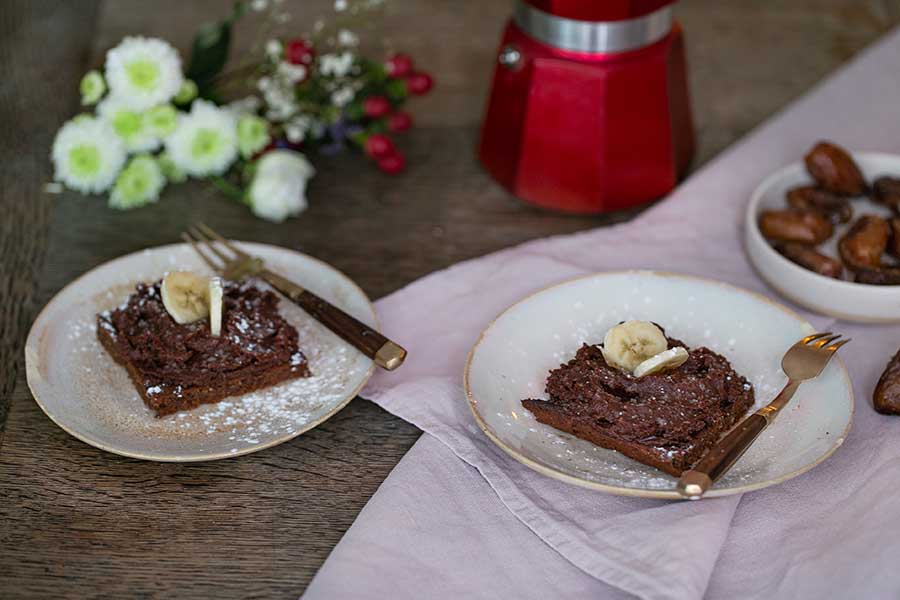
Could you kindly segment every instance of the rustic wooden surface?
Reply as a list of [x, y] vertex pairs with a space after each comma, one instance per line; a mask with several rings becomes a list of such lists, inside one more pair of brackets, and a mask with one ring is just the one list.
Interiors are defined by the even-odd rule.
[[[393, 46], [407, 50], [437, 77], [434, 94], [413, 105], [418, 127], [402, 141], [411, 168], [400, 178], [383, 177], [354, 155], [316, 161], [319, 172], [310, 189], [311, 207], [303, 217], [276, 227], [258, 220], [199, 184], [170, 189], [158, 205], [133, 212], [110, 212], [102, 199], [43, 195], [41, 186], [52, 177], [47, 156], [57, 126], [78, 110], [77, 81], [88, 67], [101, 65], [104, 51], [126, 34], [162, 35], [184, 50], [199, 23], [226, 10], [230, 2], [130, 1], [4, 2], [0, 15], [0, 123], [4, 142], [0, 150], [0, 452], [0, 597], [160, 597], [296, 597], [387, 474], [418, 436], [418, 430], [359, 398], [323, 426], [287, 444], [236, 460], [188, 465], [143, 463], [104, 453], [67, 436], [40, 412], [23, 381], [22, 344], [31, 320], [52, 295], [77, 275], [120, 254], [173, 241], [184, 225], [200, 217], [231, 236], [283, 245], [323, 258], [351, 276], [373, 297], [378, 298], [433, 270], [532, 238], [582, 230], [629, 217], [575, 218], [540, 213], [516, 202], [479, 169], [473, 153], [495, 44], [509, 3], [444, 0], [393, 3], [383, 27]], [[697, 167], [899, 21], [900, 1], [797, 0], [792, 3], [684, 0], [677, 11], [685, 27], [699, 141]], [[296, 1], [290, 26], [301, 32], [331, 4], [329, 0]]]

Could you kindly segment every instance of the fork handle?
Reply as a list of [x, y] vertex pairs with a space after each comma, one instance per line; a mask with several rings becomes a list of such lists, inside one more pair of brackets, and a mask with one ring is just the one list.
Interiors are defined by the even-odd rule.
[[709, 450], [697, 464], [692, 469], [682, 473], [677, 486], [678, 492], [682, 497], [693, 500], [701, 498], [708, 488], [728, 470], [747, 450], [768, 424], [766, 417], [758, 413], [754, 413], [744, 420], [727, 435]]
[[375, 362], [381, 368], [391, 371], [399, 367], [405, 359], [407, 353], [405, 349], [373, 329], [322, 298], [281, 276], [269, 271], [264, 271], [259, 274], [271, 285], [298, 305], [314, 318]]

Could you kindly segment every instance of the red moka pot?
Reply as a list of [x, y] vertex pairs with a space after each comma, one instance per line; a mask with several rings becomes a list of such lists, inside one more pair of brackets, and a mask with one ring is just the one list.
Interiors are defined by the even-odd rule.
[[593, 214], [633, 207], [661, 197], [672, 190], [689, 165], [694, 149], [693, 125], [690, 112], [682, 30], [672, 17], [672, 0], [517, 0], [513, 17], [507, 25], [502, 41], [483, 127], [479, 155], [484, 167], [505, 187], [525, 202], [556, 211]]

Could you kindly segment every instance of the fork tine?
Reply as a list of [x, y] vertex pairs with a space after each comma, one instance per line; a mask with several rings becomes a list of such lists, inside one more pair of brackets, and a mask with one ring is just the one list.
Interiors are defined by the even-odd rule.
[[226, 263], [234, 260], [234, 257], [227, 255], [216, 247], [213, 241], [205, 236], [198, 228], [192, 226], [188, 228], [188, 232], [213, 253]]
[[190, 244], [195, 252], [201, 259], [215, 271], [219, 272], [223, 269], [223, 265], [219, 265], [215, 260], [209, 257], [201, 250], [197, 241], [186, 232], [183, 232], [181, 236], [183, 240]]
[[820, 339], [811, 344], [809, 344], [817, 348], [822, 348], [833, 342], [842, 336], [839, 334]]
[[813, 341], [820, 338], [827, 336], [832, 335], [832, 332], [825, 332], [823, 333], [818, 333], [804, 337], [800, 342], [802, 344], [808, 344]]
[[233, 252], [238, 256], [242, 258], [250, 258], [250, 255], [244, 252], [229, 242], [227, 239], [210, 228], [202, 222], [195, 223], [197, 228], [208, 236], [213, 238], [224, 245], [227, 248]]
[[830, 345], [824, 349], [831, 352], [836, 352], [839, 348], [851, 341], [852, 339], [848, 338], [835, 343]]

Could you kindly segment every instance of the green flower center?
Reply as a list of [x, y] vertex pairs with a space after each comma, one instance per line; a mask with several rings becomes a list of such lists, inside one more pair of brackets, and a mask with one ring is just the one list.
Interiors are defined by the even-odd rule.
[[100, 170], [101, 162], [100, 154], [98, 150], [95, 146], [87, 145], [80, 145], [70, 149], [69, 156], [70, 167], [75, 174], [80, 177], [90, 177], [95, 175]]
[[160, 70], [158, 65], [152, 61], [148, 60], [135, 60], [127, 65], [125, 69], [129, 80], [133, 86], [143, 90], [149, 91], [155, 88], [160, 77]]
[[194, 158], [206, 158], [217, 155], [221, 147], [221, 139], [217, 130], [202, 128], [197, 131], [193, 140], [191, 147], [191, 152]]
[[140, 133], [142, 126], [142, 118], [140, 113], [127, 110], [121, 110], [115, 114], [112, 120], [112, 124], [113, 128], [118, 135], [124, 139], [128, 139]]

